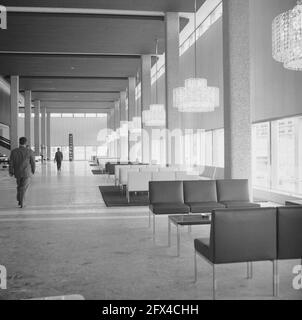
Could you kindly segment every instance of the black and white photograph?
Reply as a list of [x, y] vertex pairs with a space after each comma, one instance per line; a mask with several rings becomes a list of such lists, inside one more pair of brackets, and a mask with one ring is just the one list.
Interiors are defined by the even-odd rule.
[[201, 317], [208, 301], [297, 301], [302, 300], [302, 0], [0, 0], [0, 303], [15, 301], [36, 311], [35, 304], [47, 305], [51, 313], [51, 303], [85, 307], [91, 299], [95, 313], [82, 319], [120, 319], [175, 316], [187, 318]]

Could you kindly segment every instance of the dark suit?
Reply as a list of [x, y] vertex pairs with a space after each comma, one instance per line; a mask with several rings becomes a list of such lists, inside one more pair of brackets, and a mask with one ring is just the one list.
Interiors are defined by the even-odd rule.
[[21, 146], [11, 151], [9, 163], [9, 171], [10, 175], [14, 175], [16, 179], [17, 183], [17, 200], [22, 207], [23, 205], [24, 198], [30, 182], [30, 178], [35, 172], [35, 160], [34, 156], [33, 151], [25, 147]]
[[59, 170], [60, 172], [61, 168], [61, 164], [63, 160], [63, 155], [61, 151], [57, 151], [55, 155], [55, 160], [57, 164], [57, 170]]

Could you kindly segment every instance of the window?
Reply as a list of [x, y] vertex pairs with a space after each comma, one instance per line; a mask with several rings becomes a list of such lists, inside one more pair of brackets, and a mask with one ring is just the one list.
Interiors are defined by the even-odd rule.
[[61, 113], [51, 113], [51, 118], [61, 118], [62, 114], [61, 116]]
[[62, 118], [72, 118], [73, 116], [73, 114], [71, 113], [63, 113], [62, 116]]
[[275, 121], [262, 123], [253, 125], [253, 183], [255, 187], [260, 187], [265, 189], [296, 196], [302, 195], [302, 116], [298, 117], [288, 118]]
[[98, 146], [97, 149], [97, 156], [100, 157], [106, 157], [107, 155], [107, 146]]
[[96, 114], [94, 113], [87, 113], [86, 116], [86, 118], [96, 118]]
[[86, 146], [86, 160], [90, 161], [92, 158], [92, 157], [97, 155], [97, 147], [95, 146]]
[[213, 166], [218, 167], [224, 167], [224, 129], [213, 130]]
[[85, 116], [85, 114], [83, 113], [75, 113], [74, 116], [74, 118], [84, 118]]
[[274, 188], [281, 191], [292, 192], [294, 193], [296, 190], [296, 184], [298, 181], [298, 177], [296, 174], [296, 166], [298, 167], [297, 155], [298, 149], [298, 136], [296, 133], [298, 122], [298, 119], [286, 119], [272, 122], [272, 132], [274, 139], [273, 150], [272, 156], [274, 160], [272, 169], [273, 171], [272, 180], [272, 184]]
[[253, 184], [256, 186], [268, 188], [270, 187], [270, 122], [264, 122], [266, 123], [255, 124], [252, 131], [253, 139], [252, 147], [253, 165]]
[[83, 146], [75, 146], [74, 149], [74, 160], [77, 161], [82, 161], [86, 159], [85, 151], [85, 147]]
[[213, 164], [213, 131], [207, 131], [205, 134], [205, 165], [210, 166], [214, 165]]
[[63, 146], [61, 147], [61, 151], [63, 154], [63, 159], [64, 161], [68, 161], [69, 159], [69, 147], [67, 146]]

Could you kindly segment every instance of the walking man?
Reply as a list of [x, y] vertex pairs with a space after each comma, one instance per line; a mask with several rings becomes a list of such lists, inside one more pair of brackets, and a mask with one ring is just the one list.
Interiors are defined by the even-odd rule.
[[57, 163], [57, 170], [60, 171], [61, 171], [61, 164], [63, 160], [63, 155], [61, 151], [60, 152], [60, 148], [57, 148], [57, 152], [56, 152], [54, 161]]
[[27, 140], [25, 137], [19, 138], [19, 147], [11, 151], [9, 163], [9, 172], [10, 176], [14, 176], [16, 178], [17, 186], [17, 197], [18, 205], [23, 209], [24, 203], [25, 195], [30, 183], [30, 178], [35, 172], [35, 161], [34, 154], [32, 150], [26, 146]]

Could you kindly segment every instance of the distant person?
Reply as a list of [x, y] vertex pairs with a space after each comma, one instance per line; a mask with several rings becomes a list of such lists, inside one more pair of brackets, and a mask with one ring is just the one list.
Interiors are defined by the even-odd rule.
[[57, 163], [57, 170], [60, 171], [61, 171], [61, 164], [63, 160], [63, 155], [61, 151], [60, 152], [60, 148], [57, 148], [57, 152], [56, 152], [54, 161]]
[[17, 183], [17, 197], [18, 205], [23, 209], [24, 203], [25, 195], [30, 183], [30, 178], [35, 172], [35, 159], [34, 154], [32, 150], [26, 146], [27, 140], [25, 137], [19, 138], [19, 147], [11, 151], [9, 163], [9, 172], [10, 176], [15, 176]]

